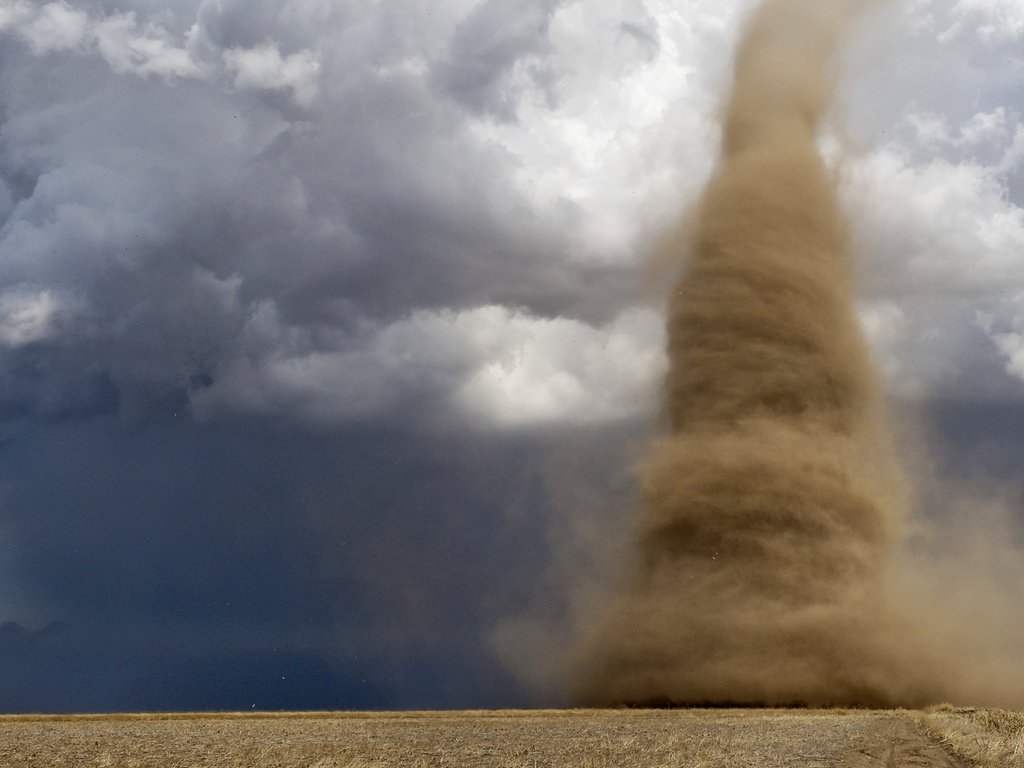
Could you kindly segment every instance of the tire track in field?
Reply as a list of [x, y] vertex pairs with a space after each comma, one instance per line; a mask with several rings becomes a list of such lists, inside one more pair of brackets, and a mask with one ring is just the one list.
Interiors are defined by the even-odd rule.
[[881, 723], [874, 736], [878, 741], [874, 744], [857, 748], [838, 768], [927, 768], [970, 768], [967, 764], [952, 756], [941, 743], [928, 735], [909, 719], [901, 718], [891, 722]]

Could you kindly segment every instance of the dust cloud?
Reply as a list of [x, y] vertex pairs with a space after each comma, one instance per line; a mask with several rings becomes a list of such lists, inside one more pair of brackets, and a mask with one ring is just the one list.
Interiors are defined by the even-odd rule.
[[854, 313], [850, 248], [833, 176], [817, 150], [816, 131], [834, 89], [834, 48], [865, 2], [768, 0], [752, 14], [737, 53], [732, 91], [724, 111], [721, 157], [688, 229], [668, 246], [683, 272], [667, 308], [669, 368], [664, 389], [669, 434], [652, 444], [640, 468], [642, 496], [638, 556], [631, 579], [586, 634], [574, 683], [580, 701], [587, 704], [912, 705], [985, 694], [985, 684], [956, 670], [955, 655], [979, 650], [932, 588], [928, 566], [907, 556], [912, 495], [894, 451], [879, 386]]

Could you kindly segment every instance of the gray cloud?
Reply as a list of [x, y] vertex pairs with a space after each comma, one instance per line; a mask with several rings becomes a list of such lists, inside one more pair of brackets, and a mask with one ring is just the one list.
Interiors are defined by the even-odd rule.
[[512, 6], [499, 0], [486, 0], [473, 8], [457, 28], [452, 38], [447, 56], [435, 67], [436, 77], [446, 92], [472, 110], [490, 113], [499, 119], [514, 120], [517, 103], [522, 96], [524, 80], [543, 86], [546, 76], [542, 62], [543, 54], [551, 52], [548, 37], [551, 16], [565, 0], [540, 0]]
[[[313, 39], [317, 72], [330, 87], [308, 83], [308, 110], [276, 95], [281, 60], [303, 35], [314, 35], [316, 21], [334, 22], [343, 36], [351, 19], [238, 8], [230, 4], [202, 4], [185, 36], [194, 61], [210, 60], [214, 50], [266, 53], [271, 40], [292, 38], [282, 54], [252, 65], [251, 83], [264, 76], [266, 87], [251, 93], [239, 83], [207, 78], [157, 78], [140, 71], [126, 72], [86, 50], [40, 48], [15, 40], [9, 76], [15, 84], [33, 82], [56, 69], [54, 92], [37, 93], [11, 86], [0, 160], [14, 206], [0, 236], [0, 246], [7, 255], [3, 279], [20, 296], [46, 297], [54, 320], [62, 318], [61, 346], [89, 346], [124, 397], [124, 408], [138, 409], [138, 386], [187, 392], [286, 354], [350, 355], [383, 327], [420, 308], [470, 308], [494, 304], [526, 308], [542, 317], [565, 313], [599, 319], [623, 304], [628, 279], [622, 269], [568, 265], [561, 254], [571, 250], [562, 221], [580, 216], [568, 202], [553, 215], [535, 209], [504, 182], [516, 163], [506, 150], [472, 137], [458, 111], [437, 97], [428, 74], [390, 72], [372, 43], [383, 47], [394, 32], [382, 21], [379, 39], [363, 43], [370, 59], [353, 71], [350, 56], [321, 56], [324, 34]], [[36, 331], [38, 344], [59, 340], [41, 325]], [[55, 4], [63, 15], [85, 13]], [[89, 15], [82, 25], [102, 24]]]

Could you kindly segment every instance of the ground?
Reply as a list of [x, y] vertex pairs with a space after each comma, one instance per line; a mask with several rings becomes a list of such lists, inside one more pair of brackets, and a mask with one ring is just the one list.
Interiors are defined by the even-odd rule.
[[976, 764], [955, 756], [919, 713], [897, 711], [779, 710], [572, 710], [564, 711], [500, 711], [492, 712], [139, 715], [72, 717], [0, 716], [0, 766], [6, 768], [108, 767], [127, 768], [224, 768], [228, 766], [271, 768], [351, 768], [453, 766], [472, 768], [562, 768], [797, 768], [972, 768]]

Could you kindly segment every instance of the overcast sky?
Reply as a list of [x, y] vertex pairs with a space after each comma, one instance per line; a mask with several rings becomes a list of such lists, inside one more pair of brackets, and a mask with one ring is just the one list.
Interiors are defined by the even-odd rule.
[[[656, 421], [663, 334], [651, 246], [697, 197], [715, 158], [719, 109], [739, 25], [751, 2], [721, 0], [0, 0], [0, 710], [489, 706], [560, 702], [549, 673], [586, 584], [625, 530], [634, 500], [629, 464]], [[1024, 458], [1024, 8], [1023, 0], [910, 0], [879, 5], [845, 49], [838, 103], [822, 141], [837, 170], [860, 255], [860, 317], [894, 400], [920, 409], [947, 469], [1010, 478]]]

